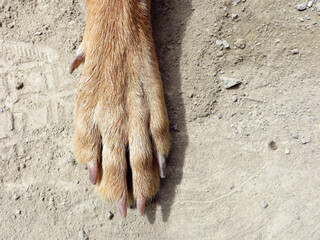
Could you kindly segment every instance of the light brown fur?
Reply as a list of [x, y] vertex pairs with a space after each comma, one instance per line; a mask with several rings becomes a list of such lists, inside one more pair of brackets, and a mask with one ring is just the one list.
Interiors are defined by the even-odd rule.
[[[159, 188], [159, 168], [156, 158], [168, 155], [170, 146], [169, 135], [169, 126], [164, 98], [161, 78], [156, 57], [152, 34], [150, 11], [150, 0], [87, 0], [87, 16], [84, 37], [79, 55], [83, 54], [85, 58], [81, 79], [78, 86], [77, 100], [75, 116], [75, 132], [73, 140], [73, 150], [76, 160], [87, 165], [92, 160], [97, 161], [99, 170], [95, 190], [104, 199], [109, 201], [130, 200], [132, 193], [135, 200], [139, 197], [150, 198], [156, 194]], [[130, 164], [132, 171], [132, 187], [127, 185], [127, 167], [126, 152], [129, 148]], [[133, 193], [127, 190], [133, 188]], [[75, 65], [79, 66], [79, 60]]]

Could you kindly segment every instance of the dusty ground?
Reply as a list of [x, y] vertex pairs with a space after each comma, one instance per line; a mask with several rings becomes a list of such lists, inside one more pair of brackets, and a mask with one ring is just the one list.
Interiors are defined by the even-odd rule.
[[[169, 161], [169, 173], [156, 200], [148, 206], [144, 217], [137, 217], [135, 210], [129, 210], [127, 220], [120, 217], [114, 204], [102, 202], [94, 194], [85, 168], [75, 163], [70, 148], [75, 100], [74, 94], [81, 71], [69, 76], [68, 68], [82, 39], [85, 17], [83, 2], [51, 0], [0, 0], [0, 7], [0, 192], [0, 239], [320, 239], [320, 69], [319, 64], [320, 40], [320, 1], [314, 1], [312, 6], [302, 11], [297, 11], [297, 4], [308, 2], [292, 0], [285, 1], [275, 0], [253, 1], [227, 0], [153, 0], [153, 15], [154, 35], [164, 83], [171, 127], [172, 149]], [[242, 78], [242, 84], [233, 89], [224, 89], [222, 77]], [[226, 40], [230, 47], [226, 47], [217, 40]], [[114, 219], [108, 220], [108, 211], [114, 213]]]

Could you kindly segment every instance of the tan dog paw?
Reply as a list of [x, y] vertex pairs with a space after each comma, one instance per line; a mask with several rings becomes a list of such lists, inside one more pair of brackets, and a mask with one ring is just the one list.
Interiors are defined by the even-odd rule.
[[[75, 132], [73, 140], [73, 151], [77, 161], [88, 165], [89, 176], [90, 180], [95, 186], [96, 193], [107, 201], [117, 202], [120, 214], [125, 217], [127, 213], [127, 204], [133, 200], [137, 203], [138, 212], [142, 215], [144, 211], [146, 199], [152, 198], [159, 190], [160, 178], [164, 178], [166, 173], [166, 164], [165, 160], [168, 155], [170, 147], [169, 126], [161, 79], [155, 52], [152, 36], [150, 14], [150, 2], [145, 1], [149, 4], [142, 4], [143, 1], [127, 2], [92, 1], [87, 1], [87, 18], [84, 39], [78, 54], [70, 69], [70, 73], [84, 61], [82, 77], [79, 81], [75, 117]], [[149, 10], [145, 11], [147, 5]]]

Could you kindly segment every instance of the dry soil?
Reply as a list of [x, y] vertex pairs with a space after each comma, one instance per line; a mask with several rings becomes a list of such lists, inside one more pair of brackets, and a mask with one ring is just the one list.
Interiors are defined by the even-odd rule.
[[[320, 239], [320, 25], [320, 1], [272, 0], [153, 0], [152, 7], [154, 36], [163, 80], [171, 127], [172, 149], [168, 162], [168, 177], [161, 182], [161, 189], [156, 199], [147, 206], [145, 216], [138, 217], [135, 209], [129, 210], [126, 220], [120, 217], [114, 204], [102, 202], [95, 196], [85, 168], [74, 161], [70, 147], [73, 125], [76, 85], [81, 73], [81, 68], [72, 75], [68, 75], [68, 68], [82, 39], [85, 22], [85, 4], [80, 0], [0, 0], [0, 239], [245, 239]], [[226, 90], [223, 81], [232, 77], [243, 82]], [[109, 212], [115, 215], [109, 220]]]

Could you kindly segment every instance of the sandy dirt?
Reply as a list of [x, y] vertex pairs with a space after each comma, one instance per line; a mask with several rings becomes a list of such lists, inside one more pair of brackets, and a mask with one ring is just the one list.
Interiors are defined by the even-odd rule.
[[[126, 220], [120, 217], [114, 204], [103, 202], [94, 195], [85, 167], [76, 163], [71, 152], [76, 86], [82, 69], [69, 76], [68, 68], [82, 39], [85, 22], [85, 4], [79, 0], [66, 1], [54, 0], [0, 0], [0, 239], [249, 239], [320, 239], [320, 42], [320, 1], [241, 0], [153, 0], [153, 17], [154, 35], [164, 86], [171, 127], [172, 148], [168, 163], [168, 177], [161, 182], [161, 189], [155, 200], [147, 206], [145, 216], [138, 217], [135, 209], [129, 209]], [[232, 88], [226, 89], [223, 80], [234, 78], [243, 82]], [[109, 212], [115, 215], [110, 221]], [[310, 3], [306, 6], [298, 4]]]

